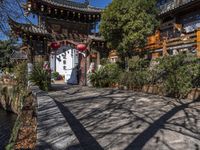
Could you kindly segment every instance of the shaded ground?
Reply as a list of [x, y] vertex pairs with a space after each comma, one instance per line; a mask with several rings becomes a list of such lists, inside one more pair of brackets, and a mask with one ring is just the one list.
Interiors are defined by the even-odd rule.
[[54, 98], [56, 103], [78, 140], [81, 146], [76, 149], [96, 150], [100, 149], [111, 150], [140, 150], [138, 149], [154, 150], [158, 149], [167, 150], [200, 150], [200, 100], [193, 101], [185, 100], [178, 101], [178, 100], [140, 93], [123, 91], [110, 89], [98, 89], [74, 86], [69, 87], [58, 85], [54, 85], [54, 90], [48, 93]]

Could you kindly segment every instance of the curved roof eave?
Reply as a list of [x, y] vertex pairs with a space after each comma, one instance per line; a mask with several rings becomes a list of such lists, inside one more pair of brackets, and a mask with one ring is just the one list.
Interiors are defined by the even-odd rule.
[[57, 7], [62, 7], [62, 8], [74, 10], [83, 12], [92, 13], [101, 13], [103, 9], [91, 6], [86, 4], [87, 3], [82, 3], [74, 2], [67, 0], [41, 0], [38, 2], [42, 2], [48, 4], [53, 5]]

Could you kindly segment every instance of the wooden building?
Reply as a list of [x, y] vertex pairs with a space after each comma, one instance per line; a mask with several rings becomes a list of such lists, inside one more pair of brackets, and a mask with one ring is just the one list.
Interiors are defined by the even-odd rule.
[[156, 58], [165, 55], [174, 55], [180, 52], [193, 53], [200, 57], [200, 29], [199, 31], [200, 25], [200, 0], [158, 0], [157, 5], [160, 11], [159, 10], [158, 18], [160, 21], [160, 26], [153, 36], [148, 37], [148, 43], [145, 49], [145, 52], [148, 52], [148, 57], [151, 58]]
[[66, 46], [70, 46], [75, 49], [77, 45], [81, 43], [87, 45], [86, 57], [80, 54], [80, 64], [79, 68], [80, 72], [80, 80], [82, 84], [86, 84], [86, 72], [89, 67], [90, 63], [93, 62], [98, 65], [100, 61], [100, 55], [107, 51], [106, 50], [105, 42], [102, 37], [101, 37], [96, 34], [92, 33], [92, 30], [95, 30], [98, 22], [100, 21], [102, 9], [90, 6], [88, 1], [81, 3], [68, 0], [28, 0], [26, 4], [24, 5], [24, 9], [27, 15], [31, 14], [37, 15], [38, 19], [38, 25], [28, 24], [24, 24], [18, 23], [10, 19], [10, 25], [15, 34], [19, 36], [23, 39], [25, 45], [27, 45], [28, 58], [29, 62], [33, 63], [42, 60], [49, 60], [50, 53], [56, 50], [52, 48], [52, 43], [58, 43], [59, 47]]

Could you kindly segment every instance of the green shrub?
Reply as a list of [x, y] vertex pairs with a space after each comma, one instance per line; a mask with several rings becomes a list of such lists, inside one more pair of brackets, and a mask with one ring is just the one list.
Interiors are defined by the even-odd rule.
[[102, 67], [96, 71], [95, 72], [90, 74], [89, 77], [90, 82], [91, 82], [94, 87], [105, 87], [109, 86], [108, 78], [108, 74], [106, 72], [104, 67]]
[[8, 74], [13, 73], [13, 67], [11, 66], [6, 66], [8, 67], [4, 68], [4, 72], [6, 73], [10, 73]]
[[129, 69], [125, 71], [125, 70], [121, 71], [118, 64], [107, 64], [105, 65], [94, 73], [90, 75], [90, 80], [94, 87], [107, 87], [112, 85], [118, 83], [123, 86], [127, 86], [130, 89], [140, 89], [147, 84], [158, 85], [163, 88], [164, 92], [168, 96], [170, 96], [178, 98], [182, 98], [186, 97], [192, 88], [200, 88], [200, 59], [197, 59], [195, 56], [183, 54], [178, 55], [159, 58], [150, 62], [146, 60], [136, 57], [129, 59], [128, 63]]
[[57, 72], [53, 72], [52, 74], [52, 78], [56, 80], [58, 79], [59, 73]]
[[149, 61], [144, 59], [142, 59], [138, 57], [133, 57], [133, 58], [128, 60], [128, 62], [129, 70], [133, 72], [136, 71], [141, 71], [146, 70], [149, 66]]
[[120, 84], [123, 85], [127, 86], [129, 89], [133, 89], [136, 88], [141, 89], [143, 85], [147, 84], [148, 83], [149, 75], [148, 71], [149, 61], [147, 60], [141, 59], [137, 57], [133, 57], [135, 58], [129, 59], [128, 64], [129, 67], [129, 71], [121, 74], [120, 79]]
[[15, 80], [17, 81], [17, 85], [21, 87], [19, 88], [25, 88], [27, 85], [27, 63], [25, 62], [23, 62], [21, 63], [15, 66], [17, 67], [14, 68]]
[[192, 65], [191, 63], [191, 72], [192, 84], [193, 88], [200, 88], [200, 59], [196, 59]]
[[198, 75], [194, 75], [198, 73], [198, 67], [197, 60], [192, 56], [184, 54], [180, 54], [175, 56], [170, 56], [162, 58], [159, 60], [159, 64], [157, 67], [158, 71], [159, 70], [162, 82], [165, 92], [168, 96], [172, 96], [178, 98], [183, 98], [190, 92], [193, 87], [193, 82]]
[[132, 72], [125, 72], [127, 71], [123, 72], [120, 74], [119, 80], [119, 84], [125, 86], [129, 88], [131, 88], [133, 84], [132, 77]]
[[121, 74], [119, 82], [121, 86], [122, 85], [126, 86], [130, 89], [141, 89], [144, 85], [148, 83], [148, 72], [145, 70], [141, 71], [136, 71], [132, 72], [132, 71], [125, 72]]
[[103, 58], [100, 60], [100, 64], [104, 66], [105, 65], [109, 64], [109, 59], [107, 58]]
[[33, 69], [33, 71], [29, 78], [30, 81], [34, 84], [38, 86], [39, 86], [40, 89], [46, 91], [48, 91], [50, 86], [50, 73], [49, 71], [44, 69], [42, 64], [38, 63], [40, 64], [36, 64]]
[[108, 64], [104, 66], [103, 66], [99, 69], [93, 73], [92, 72], [89, 76], [90, 81], [94, 87], [107, 87], [112, 86], [112, 85], [117, 83], [119, 79], [120, 70], [117, 64]]
[[109, 83], [109, 85], [116, 84], [118, 82], [120, 73], [121, 71], [118, 66], [117, 64], [113, 63], [112, 64], [108, 64], [104, 66], [105, 72], [107, 73], [108, 79], [107, 79]]

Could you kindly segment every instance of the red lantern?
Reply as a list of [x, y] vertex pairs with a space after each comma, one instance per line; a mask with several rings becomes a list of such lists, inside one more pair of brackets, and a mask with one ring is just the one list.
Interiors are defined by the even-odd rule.
[[57, 50], [59, 47], [60, 49], [60, 43], [56, 42], [52, 42], [51, 44], [51, 48], [54, 48], [52, 49]]
[[76, 50], [82, 51], [80, 52], [86, 51], [87, 47], [85, 44], [78, 44], [76, 48], [78, 49]]

